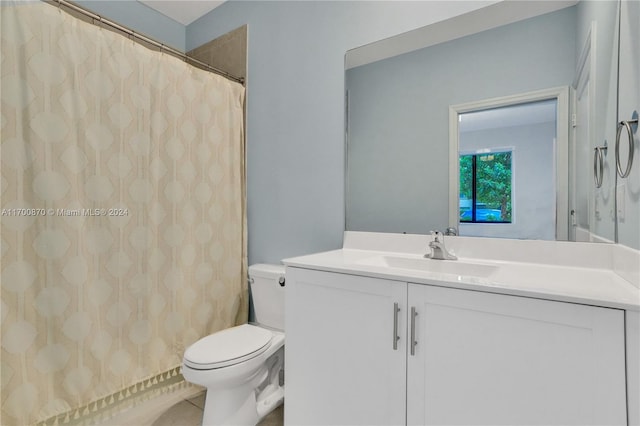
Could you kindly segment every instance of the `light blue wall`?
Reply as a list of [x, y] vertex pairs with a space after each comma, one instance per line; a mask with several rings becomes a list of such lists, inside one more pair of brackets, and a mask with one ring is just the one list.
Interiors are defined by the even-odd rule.
[[80, 0], [75, 2], [95, 13], [133, 30], [141, 33], [180, 51], [185, 52], [186, 27], [180, 23], [171, 19], [138, 1], [127, 0], [123, 1], [87, 0]]
[[349, 175], [347, 230], [419, 233], [424, 234], [433, 229], [443, 229], [453, 224], [448, 224], [449, 174], [449, 106], [469, 102], [561, 86], [571, 85], [575, 71], [575, 6], [562, 10], [352, 69], [347, 72], [347, 85], [349, 92]]
[[347, 50], [479, 8], [493, 2], [465, 1], [448, 2], [320, 1], [230, 1], [187, 27], [186, 48], [192, 49], [242, 25], [248, 24], [248, 72], [247, 157], [249, 262], [279, 262], [282, 258], [341, 247], [344, 224], [344, 55]]

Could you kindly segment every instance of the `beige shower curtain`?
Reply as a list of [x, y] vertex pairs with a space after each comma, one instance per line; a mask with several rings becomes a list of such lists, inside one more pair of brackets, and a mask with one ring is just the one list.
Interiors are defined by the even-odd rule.
[[2, 425], [59, 424], [90, 414], [178, 375], [184, 347], [205, 335], [244, 321], [247, 313], [243, 113], [244, 87], [218, 76], [196, 69], [171, 56], [148, 49], [123, 36], [75, 18], [43, 2], [14, 2], [1, 4], [1, 281], [1, 371]]

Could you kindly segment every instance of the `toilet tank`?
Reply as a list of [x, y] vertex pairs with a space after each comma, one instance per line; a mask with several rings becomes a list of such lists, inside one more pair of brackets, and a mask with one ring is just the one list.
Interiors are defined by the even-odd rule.
[[259, 264], [249, 266], [249, 283], [254, 307], [255, 317], [255, 323], [278, 330], [284, 330], [284, 287], [280, 282], [284, 283], [285, 268], [281, 265]]

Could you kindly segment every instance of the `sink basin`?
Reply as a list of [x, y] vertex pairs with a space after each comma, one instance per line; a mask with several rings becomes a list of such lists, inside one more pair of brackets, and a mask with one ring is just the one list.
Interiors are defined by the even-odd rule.
[[411, 270], [422, 271], [437, 274], [445, 274], [459, 276], [486, 278], [498, 270], [498, 266], [480, 263], [475, 263], [458, 260], [436, 260], [420, 257], [413, 257], [391, 256], [385, 255], [371, 259], [367, 259], [364, 263], [371, 265]]

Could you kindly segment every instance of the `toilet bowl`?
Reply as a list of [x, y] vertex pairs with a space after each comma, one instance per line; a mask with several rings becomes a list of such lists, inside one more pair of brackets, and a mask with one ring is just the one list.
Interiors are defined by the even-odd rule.
[[202, 338], [187, 348], [184, 354], [181, 373], [188, 382], [203, 386], [207, 388], [203, 419], [203, 426], [224, 425], [254, 425], [284, 401], [284, 385], [281, 379], [284, 363], [284, 267], [276, 265], [254, 265], [249, 268], [250, 283], [256, 319], [256, 323], [242, 325], [223, 330]]

